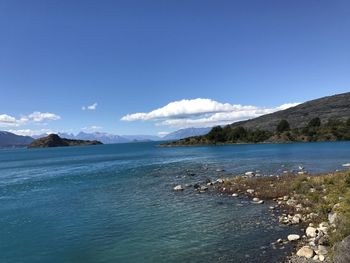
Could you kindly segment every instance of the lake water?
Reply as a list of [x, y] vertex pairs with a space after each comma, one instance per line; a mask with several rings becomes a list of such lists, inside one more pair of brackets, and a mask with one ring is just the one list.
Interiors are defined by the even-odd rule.
[[[350, 142], [329, 143], [238, 145], [214, 147], [194, 147], [162, 148], [153, 143], [144, 143], [41, 149], [10, 149], [0, 150], [0, 262], [131, 262], [279, 262], [285, 253], [290, 253], [288, 246], [283, 250], [272, 250], [270, 243], [299, 229], [279, 226], [269, 214], [267, 204], [253, 205], [244, 199], [222, 196], [213, 192], [198, 194], [191, 188], [181, 192], [175, 192], [171, 189], [178, 184], [203, 182], [207, 178], [216, 179], [222, 176], [235, 175], [250, 171], [260, 170], [263, 175], [281, 173], [285, 170], [297, 169], [300, 164], [313, 173], [332, 171], [343, 168], [341, 164], [350, 162]], [[218, 173], [217, 168], [226, 170]], [[189, 172], [197, 175], [188, 176]]]

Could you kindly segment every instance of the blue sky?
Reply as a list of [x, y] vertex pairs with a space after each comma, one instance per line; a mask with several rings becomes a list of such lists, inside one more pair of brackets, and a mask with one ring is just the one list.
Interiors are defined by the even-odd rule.
[[65, 131], [72, 132], [97, 130], [121, 134], [154, 134], [173, 131], [183, 127], [223, 124], [284, 108], [283, 104], [301, 102], [320, 97], [350, 91], [350, 1], [202, 1], [162, 1], [32, 1], [0, 0], [0, 129], [30, 134], [42, 131]]

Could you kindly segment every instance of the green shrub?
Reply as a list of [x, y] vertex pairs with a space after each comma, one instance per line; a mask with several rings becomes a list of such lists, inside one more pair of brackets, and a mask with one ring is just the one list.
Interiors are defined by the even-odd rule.
[[290, 126], [288, 121], [284, 119], [282, 119], [278, 124], [276, 128], [276, 130], [278, 133], [282, 133], [283, 132], [288, 131], [290, 130]]
[[307, 126], [310, 127], [320, 127], [321, 125], [321, 121], [319, 117], [315, 117], [317, 118], [312, 118], [314, 119], [310, 120]]

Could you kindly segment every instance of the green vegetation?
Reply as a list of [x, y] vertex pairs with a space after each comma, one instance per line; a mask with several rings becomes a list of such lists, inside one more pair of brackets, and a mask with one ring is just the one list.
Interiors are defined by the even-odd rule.
[[283, 119], [276, 125], [276, 131], [274, 132], [256, 129], [247, 129], [241, 126], [237, 127], [233, 127], [229, 125], [223, 127], [219, 126], [214, 127], [207, 135], [187, 138], [167, 144], [168, 145], [191, 145], [214, 144], [254, 143], [260, 143], [265, 142], [269, 143], [296, 142], [306, 142], [327, 141], [350, 140], [350, 117], [346, 120], [329, 119], [323, 123], [320, 118], [312, 118], [305, 127], [292, 129], [287, 120]]
[[321, 122], [320, 118], [316, 117], [318, 118], [315, 118], [309, 121], [311, 122], [308, 123], [308, 127], [310, 128], [315, 127], [319, 127], [321, 126]]
[[287, 120], [283, 119], [284, 120], [281, 120], [277, 126], [276, 130], [278, 134], [279, 133], [282, 133], [286, 131], [289, 131], [290, 130], [290, 126]]

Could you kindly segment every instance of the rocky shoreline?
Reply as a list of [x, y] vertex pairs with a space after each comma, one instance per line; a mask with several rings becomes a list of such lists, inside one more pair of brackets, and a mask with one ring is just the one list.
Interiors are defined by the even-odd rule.
[[[267, 201], [273, 203], [269, 207], [272, 216], [277, 217], [279, 224], [288, 225], [298, 225], [304, 234], [296, 233], [290, 233], [287, 237], [282, 237], [271, 244], [272, 249], [278, 249], [287, 244], [292, 244], [295, 248], [292, 254], [286, 259], [285, 263], [334, 262], [348, 262], [346, 261], [334, 261], [334, 248], [339, 239], [345, 235], [349, 225], [345, 230], [337, 225], [342, 220], [341, 216], [347, 209], [344, 204], [350, 200], [350, 173], [346, 172], [337, 172], [329, 174], [317, 175], [310, 175], [301, 166], [299, 170], [293, 174], [286, 172], [280, 176], [261, 176], [258, 171], [248, 171], [243, 175], [231, 177], [221, 177], [213, 181], [208, 179], [201, 184], [189, 185], [191, 184], [178, 185], [173, 188], [174, 191], [182, 191], [190, 187], [199, 193], [204, 193], [210, 190], [215, 191], [233, 198], [243, 197], [248, 198], [252, 204], [260, 205]], [[223, 172], [225, 171], [217, 168], [216, 172]], [[344, 258], [343, 254], [340, 258]]]

